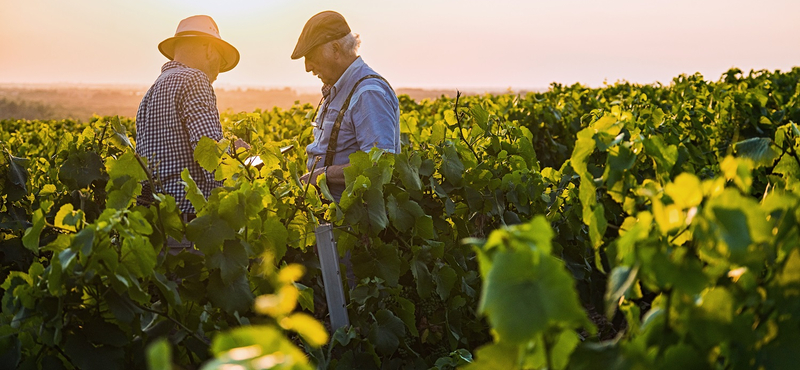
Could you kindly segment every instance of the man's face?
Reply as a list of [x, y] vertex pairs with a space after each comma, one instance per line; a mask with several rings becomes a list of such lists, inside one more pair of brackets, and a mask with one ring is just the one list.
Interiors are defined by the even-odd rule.
[[324, 84], [333, 85], [341, 75], [336, 73], [335, 56], [330, 43], [327, 43], [313, 48], [304, 58], [306, 71], [312, 73], [319, 78]]

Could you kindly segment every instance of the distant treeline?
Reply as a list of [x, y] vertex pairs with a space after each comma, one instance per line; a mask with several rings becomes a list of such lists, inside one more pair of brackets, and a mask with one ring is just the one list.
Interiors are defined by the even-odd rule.
[[0, 119], [10, 119], [8, 118], [35, 120], [36, 119], [54, 119], [65, 118], [61, 109], [40, 102], [30, 101], [20, 101], [3, 98], [0, 98]]

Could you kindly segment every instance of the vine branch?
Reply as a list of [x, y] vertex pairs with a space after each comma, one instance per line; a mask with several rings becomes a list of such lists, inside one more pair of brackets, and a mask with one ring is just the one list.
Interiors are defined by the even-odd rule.
[[455, 103], [454, 110], [455, 116], [459, 130], [458, 131], [461, 138], [475, 157], [477, 162], [479, 158], [477, 154], [470, 143], [466, 138], [463, 133], [463, 129], [461, 123], [461, 119], [458, 110], [459, 100], [461, 95], [461, 91], [457, 91], [456, 101]]

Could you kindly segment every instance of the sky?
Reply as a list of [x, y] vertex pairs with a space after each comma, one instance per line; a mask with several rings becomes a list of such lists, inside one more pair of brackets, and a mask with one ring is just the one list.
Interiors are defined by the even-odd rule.
[[362, 41], [359, 53], [367, 63], [397, 87], [513, 89], [547, 88], [551, 83], [580, 84], [595, 87], [621, 80], [644, 84], [658, 82], [667, 84], [677, 75], [701, 72], [707, 79], [716, 80], [729, 68], [787, 70], [800, 65], [800, 0], [675, 0], [671, 1], [641, 0], [482, 0], [321, 1], [301, 0], [0, 0], [0, 84], [108, 84], [149, 85], [159, 74], [161, 65], [168, 60], [157, 51], [157, 43], [173, 35], [180, 20], [200, 13], [214, 17], [222, 37], [240, 50], [241, 61], [234, 70], [220, 74], [215, 87], [313, 87], [321, 84], [317, 78], [305, 72], [303, 61], [289, 59], [306, 20], [323, 9], [341, 12]]

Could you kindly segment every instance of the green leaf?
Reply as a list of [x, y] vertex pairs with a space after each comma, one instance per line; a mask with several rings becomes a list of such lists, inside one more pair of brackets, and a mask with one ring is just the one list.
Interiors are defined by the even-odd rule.
[[[267, 218], [263, 224], [263, 231], [261, 240], [264, 244], [265, 248], [273, 254], [276, 260], [280, 260], [285, 254], [287, 250], [288, 235], [288, 231], [278, 218]], [[259, 254], [264, 251], [260, 251]]]
[[89, 342], [80, 332], [76, 332], [64, 339], [64, 345], [63, 350], [70, 359], [73, 365], [77, 368], [89, 370], [99, 370], [124, 369], [125, 354], [122, 348], [107, 346], [96, 346]]
[[414, 225], [416, 221], [414, 217], [410, 214], [400, 204], [397, 198], [393, 195], [388, 195], [386, 203], [388, 218], [396, 229], [403, 232], [409, 231]]
[[436, 238], [436, 234], [434, 230], [433, 221], [432, 217], [429, 215], [423, 215], [423, 216], [415, 218], [415, 234], [420, 237], [424, 239], [432, 240]]
[[771, 138], [754, 137], [733, 144], [733, 147], [737, 154], [743, 157], [751, 159], [755, 162], [757, 166], [771, 166], [781, 153], [772, 148], [773, 144]]
[[565, 369], [570, 361], [570, 356], [578, 345], [581, 343], [581, 339], [575, 331], [565, 330], [560, 333], [552, 346], [550, 357], [552, 358], [553, 366], [554, 369]]
[[186, 226], [186, 235], [187, 239], [195, 243], [198, 249], [206, 255], [211, 255], [222, 250], [224, 241], [234, 239], [236, 235], [233, 229], [223, 220], [217, 215], [213, 213], [209, 213], [194, 219]]
[[590, 238], [594, 247], [597, 248], [603, 244], [603, 240], [607, 227], [607, 221], [604, 215], [605, 211], [603, 206], [599, 204], [593, 208], [593, 211], [588, 218], [584, 215], [584, 220], [589, 228]]
[[432, 124], [431, 129], [431, 135], [429, 140], [433, 145], [438, 145], [442, 143], [446, 137], [447, 126], [440, 121], [437, 121]]
[[353, 153], [348, 156], [350, 165], [344, 168], [343, 172], [345, 176], [345, 181], [349, 184], [355, 180], [359, 176], [363, 175], [364, 171], [372, 166], [369, 154], [362, 151], [358, 151]]
[[295, 331], [312, 347], [319, 347], [328, 343], [329, 336], [323, 325], [308, 314], [302, 313], [295, 313], [281, 320], [280, 324], [285, 329]]
[[295, 282], [292, 284], [297, 288], [299, 292], [298, 301], [302, 309], [307, 310], [311, 312], [315, 312], [314, 297], [314, 293], [313, 289], [302, 284]]
[[385, 309], [381, 309], [376, 312], [374, 316], [375, 321], [371, 327], [368, 336], [370, 342], [374, 345], [377, 352], [385, 356], [389, 356], [395, 352], [399, 345], [400, 339], [405, 336], [405, 327], [403, 321], [394, 315], [392, 312]]
[[412, 154], [410, 159], [406, 153], [401, 153], [396, 156], [395, 163], [395, 168], [402, 183], [406, 190], [407, 191], [418, 196], [421, 195], [422, 185], [419, 175], [419, 169], [421, 165], [421, 157], [416, 153]]
[[129, 344], [129, 340], [126, 336], [126, 334], [119, 326], [114, 323], [105, 321], [104, 319], [98, 317], [91, 320], [92, 321], [85, 322], [82, 328], [82, 332], [86, 336], [88, 340], [96, 345], [108, 345], [116, 347], [123, 347]]
[[127, 152], [115, 159], [112, 157], [107, 159], [105, 165], [106, 171], [111, 178], [116, 178], [128, 176], [138, 181], [142, 181], [147, 180], [147, 175], [137, 159], [134, 153], [130, 152]]
[[220, 160], [225, 153], [229, 143], [225, 140], [218, 142], [208, 137], [204, 136], [201, 137], [194, 150], [194, 158], [201, 167], [209, 172], [213, 172], [220, 166]]
[[[204, 364], [201, 370], [206, 370], [232, 368], [239, 368], [250, 364], [254, 359], [257, 363], [268, 364], [272, 366], [259, 366], [284, 369], [303, 370], [312, 370], [304, 353], [295, 346], [277, 329], [271, 326], [260, 326], [255, 325], [235, 328], [215, 336], [211, 346], [211, 351], [216, 358]], [[237, 366], [226, 366], [226, 364], [235, 365]]]
[[220, 198], [218, 211], [221, 218], [227, 222], [233, 230], [238, 230], [244, 227], [247, 220], [246, 203], [245, 197], [242, 193], [237, 191], [238, 192], [231, 192], [226, 194]]
[[228, 284], [224, 283], [219, 271], [215, 270], [209, 273], [208, 293], [208, 297], [212, 304], [217, 307], [230, 314], [237, 312], [241, 315], [251, 310], [254, 299], [246, 274], [241, 274], [235, 280]]
[[104, 296], [109, 309], [116, 319], [123, 323], [129, 324], [132, 323], [135, 317], [143, 312], [142, 310], [135, 306], [127, 295], [119, 295], [113, 290], [106, 290]]
[[129, 148], [134, 150], [134, 148], [127, 134], [127, 129], [120, 121], [119, 116], [115, 116], [112, 121], [109, 122], [112, 128], [112, 133], [109, 139], [112, 144], [119, 149], [124, 151]]
[[421, 261], [414, 259], [411, 264], [411, 269], [416, 283], [417, 293], [421, 298], [425, 298], [429, 296], [434, 288], [432, 278], [429, 270], [425, 263]]
[[463, 368], [465, 370], [500, 370], [519, 369], [518, 358], [519, 347], [510, 343], [500, 342], [486, 345], [477, 349], [475, 353], [475, 361]]
[[22, 239], [24, 247], [34, 253], [38, 253], [39, 248], [39, 244], [41, 232], [46, 224], [43, 212], [40, 208], [33, 213], [32, 220], [32, 226], [26, 229]]
[[160, 202], [158, 203], [160, 220], [166, 234], [177, 240], [182, 240], [184, 236], [185, 227], [175, 200], [172, 196], [164, 194], [154, 194], [154, 197]]
[[206, 200], [204, 194], [200, 190], [193, 179], [190, 177], [188, 167], [181, 172], [181, 178], [186, 185], [185, 186], [186, 193], [185, 197], [189, 200], [196, 211], [198, 211], [204, 208], [206, 204]]
[[150, 235], [153, 231], [152, 227], [145, 217], [138, 211], [133, 211], [128, 213], [126, 219], [132, 231], [141, 235]]
[[127, 209], [129, 206], [141, 192], [142, 188], [141, 184], [133, 178], [127, 175], [120, 177], [112, 177], [111, 181], [107, 184], [108, 196], [106, 203], [106, 208], [122, 210], [123, 209]]
[[89, 227], [82, 229], [79, 233], [75, 234], [72, 240], [71, 247], [75, 250], [80, 252], [82, 261], [91, 255], [93, 250], [93, 246], [95, 241], [96, 235], [94, 228]]
[[570, 163], [576, 173], [582, 176], [587, 174], [587, 163], [586, 161], [588, 157], [595, 149], [595, 142], [593, 139], [593, 130], [590, 128], [586, 128], [577, 133], [577, 140], [574, 147], [571, 158]]
[[219, 269], [222, 281], [226, 285], [230, 284], [236, 279], [245, 274], [248, 264], [248, 257], [244, 247], [240, 240], [225, 240], [222, 252], [213, 253], [207, 257], [208, 267], [211, 269]]
[[442, 265], [437, 271], [435, 271], [433, 275], [436, 286], [436, 291], [442, 301], [446, 301], [449, 296], [452, 289], [458, 277], [456, 271], [451, 267], [446, 265]]
[[703, 192], [700, 180], [695, 175], [688, 173], [682, 173], [676, 177], [673, 182], [666, 185], [664, 190], [666, 194], [670, 196], [674, 203], [680, 207], [685, 209], [697, 206], [703, 201]]
[[366, 253], [357, 253], [352, 257], [354, 273], [359, 279], [376, 276], [384, 279], [389, 286], [397, 286], [400, 275], [401, 261], [395, 246], [384, 244], [380, 244], [368, 250]]
[[418, 337], [419, 333], [416, 325], [415, 316], [415, 307], [414, 303], [407, 299], [399, 296], [395, 296], [395, 299], [399, 306], [399, 307], [395, 312], [400, 319], [402, 320], [406, 327], [413, 336]]
[[481, 105], [476, 104], [470, 107], [470, 112], [472, 116], [475, 121], [484, 131], [488, 130], [488, 124], [490, 112]]
[[133, 237], [127, 237], [123, 239], [120, 262], [132, 273], [139, 278], [150, 276], [153, 272], [156, 265], [157, 254], [153, 247], [148, 239], [138, 234]]
[[177, 284], [173, 281], [168, 280], [161, 272], [155, 271], [154, 274], [155, 279], [154, 282], [162, 294], [167, 300], [170, 305], [174, 307], [182, 305], [182, 301], [179, 293]]
[[570, 328], [575, 328], [588, 323], [585, 314], [578, 300], [577, 294], [573, 286], [574, 282], [560, 261], [547, 254], [521, 250], [499, 252], [495, 254], [493, 264], [485, 280], [479, 310], [487, 315], [492, 326], [496, 330], [501, 341], [521, 344], [534, 339], [548, 328], [555, 326]]
[[166, 337], [162, 337], [152, 342], [147, 348], [147, 359], [148, 369], [153, 370], [163, 370], [172, 368], [172, 352], [170, 344]]
[[21, 343], [17, 336], [13, 335], [7, 335], [0, 338], [0, 355], [0, 367], [7, 369], [16, 369], [21, 358]]
[[26, 186], [28, 177], [28, 173], [26, 168], [29, 164], [29, 160], [25, 158], [21, 158], [9, 155], [9, 171], [8, 178], [12, 184], [19, 188], [25, 193], [27, 194], [27, 188]]
[[372, 228], [372, 232], [376, 233], [385, 229], [388, 224], [388, 219], [385, 205], [382, 191], [378, 188], [372, 187], [365, 192], [363, 198], [368, 209], [369, 221]]
[[73, 190], [88, 188], [91, 183], [97, 180], [103, 179], [103, 174], [101, 170], [104, 166], [102, 159], [97, 153], [90, 151], [72, 152], [64, 163], [60, 168], [58, 177], [61, 182], [68, 187]]
[[454, 186], [457, 186], [461, 184], [465, 168], [456, 150], [455, 146], [451, 145], [448, 145], [444, 147], [442, 158], [441, 172], [444, 177], [445, 181]]
[[643, 141], [646, 154], [652, 158], [655, 161], [657, 172], [663, 176], [668, 175], [671, 171], [678, 158], [678, 148], [674, 145], [667, 145], [660, 136], [651, 136]]
[[719, 234], [725, 243], [722, 247], [727, 246], [727, 250], [723, 250], [724, 255], [730, 255], [730, 261], [739, 264], [746, 264], [752, 262], [755, 269], [755, 264], [760, 264], [760, 256], [765, 252], [760, 248], [756, 248], [753, 244], [769, 241], [772, 237], [772, 228], [767, 221], [767, 217], [760, 208], [757, 202], [751, 198], [741, 196], [735, 189], [726, 189], [719, 196], [709, 201], [707, 208], [713, 216], [709, 218], [715, 219]]
[[519, 155], [523, 157], [527, 165], [529, 170], [540, 170], [537, 156], [532, 140], [533, 135], [527, 127], [521, 126], [520, 129], [523, 134], [517, 141], [517, 151]]
[[74, 211], [73, 206], [70, 202], [62, 206], [57, 213], [55, 217], [54, 222], [55, 226], [62, 229], [71, 231], [76, 232], [76, 226], [84, 219], [82, 210]]
[[620, 266], [614, 268], [611, 272], [608, 282], [604, 298], [606, 307], [605, 313], [610, 320], [619, 305], [622, 297], [630, 298], [630, 294], [628, 293], [634, 283], [635, 283], [638, 272], [638, 266], [632, 268], [624, 266]]
[[779, 161], [773, 169], [773, 173], [782, 174], [784, 178], [791, 179], [800, 179], [800, 165], [795, 157], [788, 153], [783, 155]]
[[700, 369], [709, 368], [709, 364], [705, 361], [704, 356], [691, 346], [683, 343], [680, 343], [665, 349], [663, 359], [659, 363], [658, 369], [668, 370], [671, 369]]

